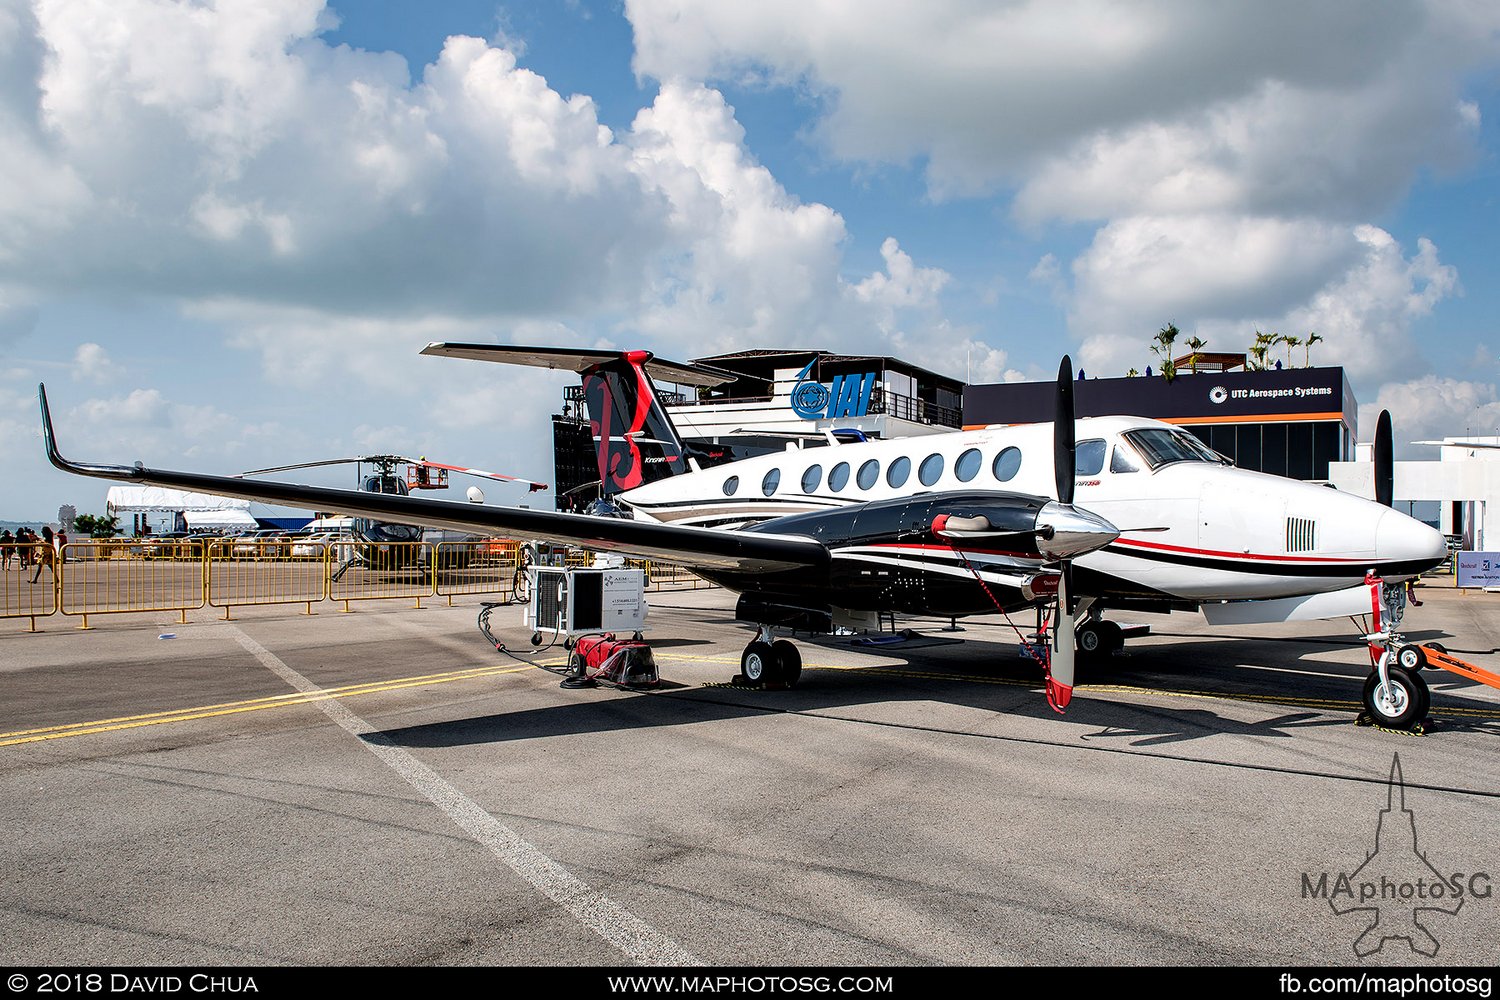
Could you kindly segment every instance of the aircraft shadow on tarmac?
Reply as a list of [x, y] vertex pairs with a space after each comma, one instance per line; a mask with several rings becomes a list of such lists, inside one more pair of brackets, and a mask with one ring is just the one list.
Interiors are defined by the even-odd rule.
[[[607, 688], [581, 691], [575, 703], [383, 731], [382, 738], [412, 748], [440, 748], [676, 726], [785, 713], [857, 718], [845, 712], [863, 706], [932, 701], [1020, 719], [1057, 719], [1041, 696], [1037, 665], [1019, 656], [1016, 645], [971, 636], [961, 644], [921, 648], [904, 655], [899, 647], [874, 650], [884, 662], [839, 669], [817, 669], [818, 647], [851, 651], [848, 639], [801, 640], [807, 668], [795, 690], [783, 691], [673, 684], [654, 693], [632, 695]], [[1317, 639], [1274, 641], [1274, 649], [1257, 648], [1257, 640], [1183, 637], [1181, 641], [1142, 646], [1102, 664], [1080, 667], [1080, 691], [1065, 719], [1097, 728], [1083, 737], [1144, 747], [1186, 742], [1218, 735], [1293, 737], [1299, 730], [1352, 725], [1366, 666], [1306, 657], [1350, 644]], [[1127, 686], [1126, 697], [1150, 697], [1153, 690], [1172, 697], [1219, 697], [1275, 709], [1279, 697], [1326, 703], [1288, 706], [1286, 714], [1249, 722], [1192, 703], [1142, 704], [1119, 700], [1119, 691], [1089, 695], [1088, 684]], [[1433, 709], [1443, 728], [1500, 735], [1500, 721], [1443, 716], [1443, 704], [1496, 710], [1494, 703], [1455, 697], [1464, 688], [1477, 686], [1449, 674], [1455, 685], [1444, 685], [1434, 670], [1430, 679], [1442, 702]], [[970, 717], [956, 717], [952, 731], [999, 737], [1007, 734]], [[673, 681], [669, 657], [662, 663], [663, 681]], [[1303, 646], [1291, 657], [1285, 643], [1296, 641]], [[671, 647], [672, 641], [656, 641], [655, 647]]]

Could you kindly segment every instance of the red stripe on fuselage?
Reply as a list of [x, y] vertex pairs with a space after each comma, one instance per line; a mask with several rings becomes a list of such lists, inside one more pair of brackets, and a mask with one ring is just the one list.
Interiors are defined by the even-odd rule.
[[1159, 550], [1248, 561], [1275, 562], [1364, 565], [1371, 562], [1371, 558], [1361, 558], [1311, 557], [1223, 551], [1173, 545], [1120, 538], [1113, 544]]

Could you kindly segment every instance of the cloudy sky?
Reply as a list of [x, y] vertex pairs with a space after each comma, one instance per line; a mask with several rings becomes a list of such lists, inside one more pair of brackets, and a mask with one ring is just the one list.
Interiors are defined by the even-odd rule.
[[[551, 480], [549, 420], [565, 378], [416, 354], [430, 340], [648, 348], [676, 360], [751, 346], [887, 352], [974, 381], [1047, 376], [1067, 351], [1093, 376], [1146, 367], [1152, 334], [1169, 321], [1218, 350], [1243, 351], [1258, 330], [1323, 337], [1311, 360], [1345, 365], [1362, 403], [1396, 408], [1402, 438], [1494, 430], [1499, 421], [1500, 6], [1485, 0], [1200, 2], [777, 0], [738, 4], [660, 0], [433, 0], [0, 0], [0, 462], [0, 519], [52, 518], [61, 502], [102, 511], [105, 484], [62, 476], [41, 459], [34, 388], [47, 382], [64, 451], [78, 458], [222, 472], [372, 451], [396, 451]], [[495, 486], [491, 501], [521, 502], [519, 490]]]

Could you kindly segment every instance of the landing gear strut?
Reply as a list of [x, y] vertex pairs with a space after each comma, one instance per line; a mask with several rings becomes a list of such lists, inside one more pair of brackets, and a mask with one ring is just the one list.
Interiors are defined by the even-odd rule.
[[770, 626], [761, 625], [756, 638], [748, 644], [742, 654], [741, 663], [741, 676], [747, 685], [759, 687], [794, 687], [800, 677], [802, 669], [800, 652], [792, 642], [784, 639], [773, 639]]
[[1374, 662], [1373, 668], [1363, 687], [1363, 705], [1370, 720], [1383, 728], [1413, 730], [1425, 719], [1430, 708], [1430, 691], [1420, 672], [1427, 663], [1427, 655], [1420, 646], [1408, 643], [1399, 630], [1407, 602], [1404, 584], [1385, 583], [1372, 575], [1366, 581], [1371, 587], [1379, 630], [1366, 637]]

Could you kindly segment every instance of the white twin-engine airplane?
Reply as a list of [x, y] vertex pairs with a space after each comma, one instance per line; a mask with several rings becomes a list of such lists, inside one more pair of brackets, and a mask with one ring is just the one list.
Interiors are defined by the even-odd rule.
[[[54, 465], [72, 473], [533, 540], [559, 541], [681, 564], [740, 595], [736, 616], [759, 627], [740, 661], [746, 680], [794, 683], [802, 670], [797, 646], [772, 634], [776, 626], [826, 633], [841, 625], [876, 626], [882, 614], [954, 617], [1047, 606], [1055, 617], [1042, 656], [1048, 701], [1060, 712], [1072, 697], [1076, 653], [1106, 653], [1122, 645], [1121, 627], [1103, 616], [1108, 610], [1202, 610], [1212, 623], [1291, 621], [1366, 613], [1372, 608], [1366, 577], [1371, 570], [1391, 586], [1443, 562], [1447, 548], [1440, 532], [1390, 508], [1390, 433], [1384, 414], [1377, 446], [1377, 503], [1314, 484], [1237, 469], [1189, 434], [1159, 421], [1124, 416], [1074, 419], [1071, 362], [1064, 357], [1057, 382], [1057, 412], [1050, 422], [786, 451], [705, 468], [674, 430], [648, 372], [685, 385], [702, 378], [702, 370], [655, 360], [648, 352], [620, 352], [432, 343], [421, 353], [579, 372], [596, 447], [602, 507], [608, 516], [533, 511], [151, 469], [71, 463], [57, 452], [43, 388], [39, 388], [48, 453]], [[1382, 675], [1370, 710], [1390, 724], [1404, 725], [1417, 698], [1387, 689], [1399, 678]]]

